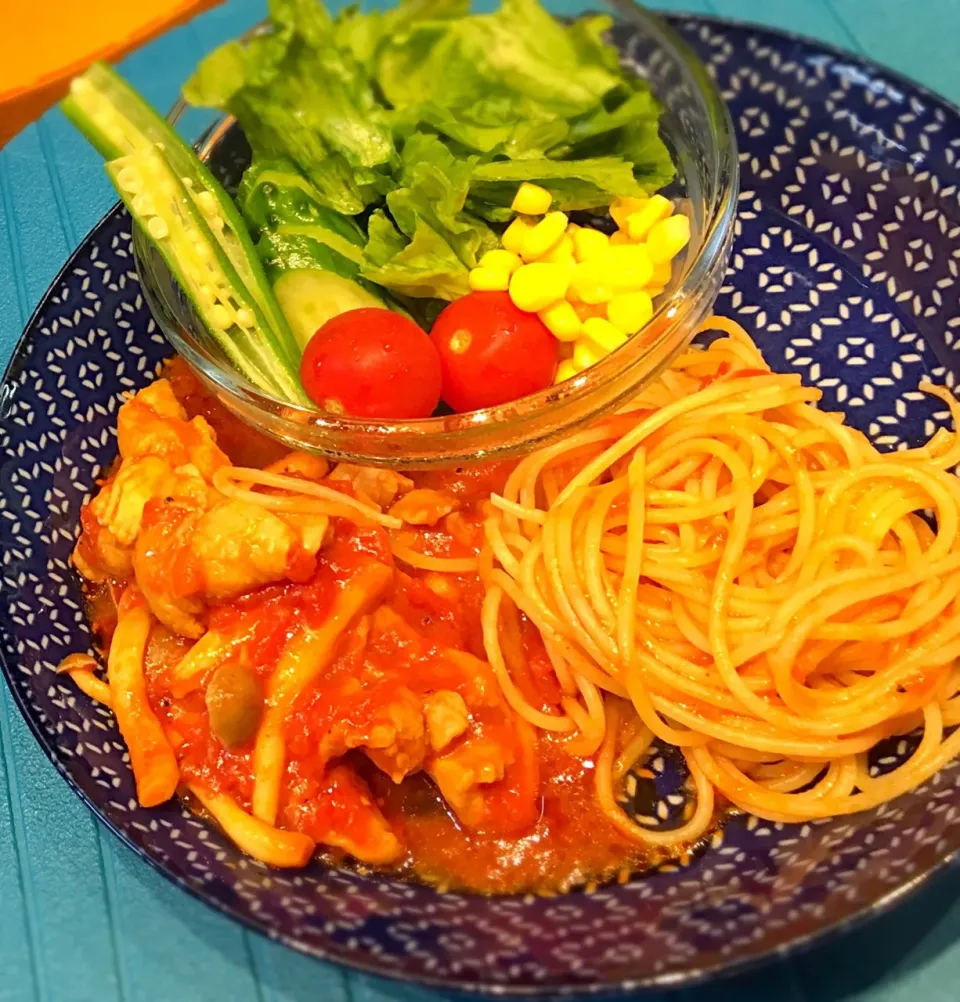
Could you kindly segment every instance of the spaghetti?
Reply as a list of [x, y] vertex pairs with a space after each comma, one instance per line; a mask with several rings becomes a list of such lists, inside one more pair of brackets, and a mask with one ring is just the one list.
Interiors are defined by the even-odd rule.
[[[798, 375], [772, 374], [750, 337], [731, 320], [714, 317], [703, 328], [724, 333], [705, 349], [691, 348], [622, 414], [521, 460], [490, 507], [485, 527], [483, 635], [486, 652], [508, 702], [528, 723], [568, 738], [581, 753], [597, 753], [596, 792], [604, 812], [624, 835], [651, 846], [692, 842], [709, 830], [716, 795], [767, 820], [796, 822], [865, 810], [919, 785], [960, 752], [960, 690], [960, 480], [951, 472], [960, 461], [960, 436], [941, 430], [922, 448], [883, 454], [837, 415], [817, 410], [820, 391], [802, 385]], [[638, 826], [619, 806], [614, 792], [623, 773], [647, 753], [653, 739], [679, 747], [688, 767], [696, 803], [681, 828], [663, 831]], [[505, 655], [505, 625], [517, 609], [538, 627], [563, 697], [558, 708], [534, 706], [513, 681]], [[923, 738], [908, 760], [884, 776], [872, 772], [867, 757], [878, 741], [921, 728]], [[960, 406], [947, 390], [924, 383], [921, 389], [942, 399], [960, 428]]]
[[[362, 519], [393, 529], [401, 528], [401, 520], [384, 514], [376, 507], [365, 503], [340, 490], [299, 477], [271, 473], [265, 470], [234, 466], [223, 466], [216, 470], [212, 478], [213, 486], [226, 497], [251, 503], [285, 514], [307, 514], [346, 518], [355, 521]], [[255, 486], [283, 492], [270, 494], [254, 491]]]

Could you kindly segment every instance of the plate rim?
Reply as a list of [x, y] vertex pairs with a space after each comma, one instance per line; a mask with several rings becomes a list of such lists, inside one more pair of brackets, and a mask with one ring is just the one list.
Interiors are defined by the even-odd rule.
[[[523, 984], [496, 984], [386, 970], [376, 963], [342, 958], [333, 951], [310, 945], [294, 936], [283, 933], [196, 887], [161, 863], [120, 829], [74, 780], [16, 684], [15, 668], [0, 644], [0, 673], [20, 715], [48, 761], [86, 808], [122, 844], [157, 873], [197, 901], [245, 929], [315, 960], [386, 981], [481, 997], [524, 998], [602, 998], [621, 999], [626, 995], [694, 988], [709, 983], [725, 981], [808, 952], [831, 939], [842, 936], [889, 912], [929, 883], [934, 876], [960, 863], [960, 844], [953, 848], [928, 868], [847, 915], [764, 952], [682, 972], [589, 983], [564, 982], [547, 985]], [[803, 44], [826, 54], [848, 60], [890, 80], [960, 118], [960, 105], [915, 79], [872, 58], [803, 33], [750, 20], [688, 11], [650, 11], [674, 27], [683, 23], [710, 25], [768, 36], [776, 40]], [[30, 345], [39, 334], [39, 323], [53, 291], [69, 274], [78, 259], [103, 230], [126, 213], [121, 202], [115, 202], [83, 236], [47, 286], [15, 342], [0, 379], [0, 423], [6, 422], [8, 401], [4, 394], [13, 383]]]

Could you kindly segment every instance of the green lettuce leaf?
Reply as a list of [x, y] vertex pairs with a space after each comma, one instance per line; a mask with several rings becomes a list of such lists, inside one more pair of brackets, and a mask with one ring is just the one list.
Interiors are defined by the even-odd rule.
[[513, 217], [510, 205], [520, 184], [526, 181], [545, 187], [554, 197], [555, 207], [565, 211], [606, 209], [615, 196], [641, 196], [644, 192], [635, 178], [632, 164], [618, 157], [599, 158], [571, 161], [546, 159], [490, 162], [474, 166], [466, 207], [478, 216], [494, 222], [505, 222]]
[[384, 265], [408, 246], [408, 241], [397, 229], [395, 225], [383, 210], [374, 210], [368, 222], [368, 238], [365, 252], [368, 263], [375, 267]]
[[248, 87], [266, 87], [273, 81], [290, 45], [291, 31], [277, 29], [255, 36], [245, 43], [235, 40], [226, 43], [205, 57], [183, 87], [183, 97], [191, 104], [225, 109], [239, 92]]
[[660, 137], [657, 119], [643, 121], [639, 119], [624, 129], [618, 148], [619, 153], [634, 165], [634, 175], [640, 185], [648, 195], [652, 194], [667, 186], [675, 177], [675, 168], [668, 150]]
[[477, 158], [457, 159], [437, 136], [417, 132], [409, 138], [403, 147], [400, 187], [388, 194], [386, 200], [393, 222], [382, 212], [374, 213], [369, 222], [367, 256], [370, 266], [362, 272], [369, 279], [384, 285], [392, 291], [406, 296], [451, 299], [469, 293], [468, 272], [485, 252], [498, 246], [497, 236], [488, 224], [463, 210]]
[[270, 28], [244, 43], [230, 42], [204, 59], [183, 90], [189, 103], [215, 107], [235, 114], [256, 154], [285, 155], [319, 188], [330, 207], [351, 215], [360, 212], [389, 188], [389, 171], [398, 158], [385, 111], [376, 98], [366, 67], [348, 50], [335, 45], [333, 23], [322, 4], [312, 0], [270, 0]]
[[621, 73], [620, 61], [617, 49], [606, 42], [604, 36], [613, 27], [613, 19], [607, 14], [587, 15], [579, 18], [569, 26], [567, 36], [580, 62], [604, 66], [611, 74], [619, 77]]
[[469, 268], [475, 266], [482, 254], [498, 245], [497, 236], [484, 222], [463, 211], [477, 158], [457, 159], [439, 139], [431, 135], [419, 133], [411, 137], [403, 147], [402, 158], [401, 187], [387, 195], [387, 205], [401, 231], [412, 238], [419, 220], [425, 222], [451, 246], [463, 264]]
[[590, 113], [622, 80], [616, 53], [599, 36], [610, 24], [609, 18], [589, 18], [568, 28], [553, 18], [534, 0], [506, 0], [496, 14], [441, 20], [431, 11], [431, 19], [411, 23], [410, 28], [383, 41], [375, 61], [375, 76], [382, 93], [394, 109], [395, 121], [405, 122], [407, 132], [419, 126], [429, 127], [467, 151], [515, 159], [539, 159], [567, 138], [567, 117]]
[[544, 158], [550, 150], [565, 140], [569, 131], [569, 124], [564, 118], [547, 118], [518, 123], [509, 139], [504, 143], [503, 152], [510, 160], [530, 160]]
[[660, 112], [659, 105], [647, 86], [639, 86], [628, 94], [610, 110], [602, 103], [586, 114], [571, 120], [562, 148], [551, 150], [552, 155], [575, 159], [609, 154], [615, 149], [621, 130], [640, 120], [656, 122]]
[[610, 110], [602, 104], [589, 113], [571, 121], [565, 139], [549, 150], [548, 156], [568, 160], [617, 156], [632, 162], [636, 179], [649, 195], [672, 181], [675, 171], [671, 157], [659, 134], [660, 106], [645, 83], [637, 79], [627, 90], [627, 96]]
[[307, 130], [291, 131], [286, 121], [287, 113], [281, 110], [277, 115], [273, 115], [269, 105], [259, 112], [238, 100], [231, 103], [230, 110], [243, 125], [245, 134], [255, 156], [266, 159], [283, 158], [292, 162], [315, 187], [325, 205], [343, 214], [352, 216], [361, 213], [370, 204], [378, 199], [389, 182], [388, 176], [376, 172], [352, 168], [344, 157], [331, 151], [318, 135]]
[[452, 109], [429, 101], [396, 112], [391, 116], [396, 136], [407, 137], [421, 130], [433, 130], [465, 155], [473, 153], [505, 156], [511, 159], [528, 159], [542, 157], [566, 138], [568, 130], [567, 121], [541, 108], [531, 101], [510, 94], [484, 98], [466, 107]]
[[532, 98], [561, 115], [575, 115], [589, 109], [620, 82], [616, 51], [599, 41], [600, 33], [612, 26], [612, 18], [592, 18], [593, 29], [589, 36], [597, 44], [584, 44], [584, 29], [565, 25], [556, 19], [535, 0], [504, 0], [500, 10], [489, 18], [477, 18], [480, 28], [478, 42], [486, 53], [488, 63], [509, 88]]
[[375, 59], [375, 77], [384, 97], [392, 104], [395, 133], [406, 136], [417, 130], [435, 131], [458, 150], [485, 155], [488, 159], [531, 160], [577, 160], [616, 157], [637, 161], [636, 179], [644, 191], [654, 190], [672, 178], [672, 164], [656, 130], [660, 109], [645, 83], [623, 73], [616, 50], [603, 39], [612, 22], [606, 15], [586, 16], [567, 26], [551, 17], [536, 0], [506, 0], [495, 14], [453, 19], [435, 17], [410, 22], [409, 29], [381, 40]]
[[375, 76], [384, 95], [396, 109], [432, 102], [451, 109], [466, 110], [480, 101], [511, 95], [531, 101], [547, 112], [563, 117], [584, 113], [598, 103], [604, 94], [619, 84], [621, 76], [599, 41], [598, 20], [589, 32], [582, 28], [574, 31], [553, 18], [536, 0], [505, 0], [497, 13], [443, 21], [436, 18], [412, 24], [412, 28], [385, 41], [378, 56]]
[[374, 58], [382, 42], [395, 34], [401, 33], [417, 22], [425, 19], [440, 20], [458, 18], [469, 14], [470, 0], [402, 0], [397, 6], [387, 11], [362, 12], [357, 4], [352, 4], [342, 9], [334, 21], [334, 38], [336, 46], [350, 51], [358, 62], [368, 65]]
[[371, 218], [367, 249], [368, 265], [361, 270], [363, 277], [398, 294], [416, 299], [425, 298], [437, 298], [450, 301], [469, 293], [468, 270], [447, 242], [422, 219], [416, 219], [414, 232], [409, 242], [399, 233], [386, 215], [378, 210]]

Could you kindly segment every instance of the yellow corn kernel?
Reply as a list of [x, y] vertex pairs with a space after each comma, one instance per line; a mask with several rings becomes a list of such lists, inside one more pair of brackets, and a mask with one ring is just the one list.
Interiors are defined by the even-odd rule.
[[647, 241], [647, 245], [651, 260], [655, 262], [666, 262], [672, 260], [688, 242], [690, 238], [690, 226], [689, 219], [683, 215], [675, 215], [657, 222], [650, 231]]
[[568, 219], [565, 213], [559, 212], [551, 212], [546, 215], [526, 234], [519, 252], [524, 261], [528, 263], [539, 259], [549, 252], [565, 233]]
[[616, 291], [641, 289], [651, 281], [653, 268], [649, 252], [646, 246], [641, 244], [614, 246], [603, 263], [607, 284]]
[[605, 258], [595, 258], [577, 264], [571, 273], [570, 286], [576, 300], [590, 305], [606, 302], [612, 297], [614, 291], [609, 280], [609, 261]]
[[629, 234], [622, 230], [619, 230], [609, 237], [609, 243], [611, 246], [626, 245], [634, 243], [630, 239]]
[[574, 240], [569, 236], [564, 234], [551, 250], [540, 259], [551, 263], [566, 264], [575, 264], [574, 251]]
[[512, 209], [516, 212], [531, 215], [542, 215], [548, 212], [552, 203], [552, 197], [549, 191], [539, 186], [524, 181], [520, 186], [511, 205]]
[[494, 249], [484, 254], [479, 262], [479, 267], [495, 271], [505, 271], [509, 276], [520, 267], [522, 263], [518, 254], [502, 249]]
[[664, 292], [664, 286], [659, 286], [652, 284], [647, 286], [645, 291], [650, 295], [651, 299], [655, 299]]
[[610, 239], [606, 234], [598, 230], [583, 228], [573, 235], [573, 244], [574, 252], [578, 261], [584, 261], [594, 258], [603, 257], [609, 251]]
[[566, 234], [572, 237], [575, 233], [581, 229], [580, 225], [573, 223], [569, 223], [566, 229]]
[[531, 221], [523, 217], [516, 217], [502, 234], [501, 243], [503, 249], [515, 254], [519, 255], [527, 234], [533, 229], [535, 224]]
[[572, 359], [567, 359], [559, 363], [554, 381], [554, 384], [559, 384], [577, 375], [578, 371]]
[[527, 312], [538, 312], [564, 298], [569, 283], [570, 273], [565, 266], [544, 262], [522, 265], [509, 280], [509, 291], [511, 299], [518, 308]]
[[607, 305], [607, 317], [612, 324], [626, 335], [632, 335], [642, 328], [651, 319], [653, 312], [652, 298], [647, 291], [636, 291], [619, 294], [613, 297]]
[[635, 241], [643, 240], [648, 234], [656, 223], [670, 216], [673, 210], [673, 206], [669, 199], [656, 193], [639, 210], [631, 213], [627, 218], [626, 229], [631, 239]]
[[583, 325], [583, 335], [596, 345], [604, 355], [616, 349], [626, 342], [627, 335], [607, 319], [596, 317], [585, 321]]
[[575, 370], [579, 372], [595, 364], [606, 354], [590, 338], [582, 337], [575, 342], [572, 363]]
[[610, 214], [617, 224], [620, 229], [626, 229], [627, 219], [630, 215], [641, 210], [648, 200], [646, 197], [622, 197], [614, 200], [610, 207]]
[[653, 262], [653, 274], [651, 280], [651, 284], [662, 288], [669, 284], [672, 273], [672, 268], [671, 261], [667, 261]]
[[556, 338], [561, 341], [574, 341], [579, 335], [581, 331], [581, 322], [576, 310], [567, 300], [559, 300], [539, 313], [540, 319]]
[[506, 291], [510, 284], [510, 275], [507, 271], [483, 267], [478, 267], [471, 270], [468, 277], [470, 288], [475, 291]]

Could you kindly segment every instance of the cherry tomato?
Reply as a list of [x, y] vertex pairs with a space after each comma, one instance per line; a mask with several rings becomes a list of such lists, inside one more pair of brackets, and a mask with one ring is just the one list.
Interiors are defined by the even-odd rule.
[[429, 336], [412, 321], [387, 309], [361, 308], [343, 313], [327, 321], [311, 338], [302, 357], [300, 375], [305, 391], [316, 404], [324, 409], [353, 416], [389, 419], [412, 419], [429, 417], [439, 403], [441, 384], [441, 367], [437, 351]]
[[517, 399], [552, 385], [558, 364], [557, 341], [536, 314], [526, 313], [515, 306], [506, 292], [473, 292], [447, 306], [436, 320], [430, 335], [439, 352], [442, 368], [442, 397], [456, 411], [461, 412], [493, 406]]

